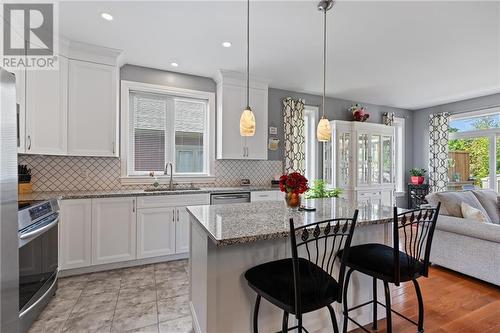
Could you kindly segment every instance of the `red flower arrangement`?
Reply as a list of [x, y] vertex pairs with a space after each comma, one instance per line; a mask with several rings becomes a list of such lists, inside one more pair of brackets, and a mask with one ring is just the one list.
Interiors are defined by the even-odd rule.
[[309, 189], [308, 184], [308, 180], [301, 174], [297, 172], [293, 172], [289, 174], [285, 174], [281, 176], [279, 182], [280, 190], [283, 192], [288, 193], [301, 194], [305, 192]]

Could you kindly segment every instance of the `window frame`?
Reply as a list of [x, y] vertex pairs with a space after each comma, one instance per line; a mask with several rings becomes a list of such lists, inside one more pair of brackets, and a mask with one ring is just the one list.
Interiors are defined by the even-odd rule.
[[[215, 157], [215, 93], [139, 82], [123, 80], [121, 82], [121, 106], [120, 111], [121, 119], [120, 126], [121, 134], [120, 147], [121, 175], [120, 180], [122, 184], [147, 184], [151, 183], [151, 179], [148, 175], [131, 173], [130, 166], [132, 162], [130, 154], [131, 145], [133, 145], [130, 129], [131, 124], [130, 95], [131, 91], [167, 95], [180, 98], [207, 100], [206, 119], [204, 149], [206, 156], [204, 160], [205, 173], [184, 173], [176, 174], [174, 169], [173, 179], [178, 183], [201, 182], [210, 182], [216, 180], [213, 174]], [[175, 131], [172, 130], [167, 132], [166, 146], [170, 140], [170, 146], [166, 147], [165, 157], [174, 159], [173, 163], [175, 164]], [[160, 184], [169, 182], [170, 175], [159, 174], [155, 174], [157, 180]]]
[[[496, 180], [496, 172], [497, 174], [496, 166], [497, 158], [496, 154], [497, 144], [497, 138], [500, 138], [500, 128], [496, 128], [492, 129], [477, 130], [458, 132], [453, 132], [448, 134], [448, 140], [459, 139], [469, 139], [483, 137], [489, 138], [489, 182], [490, 186], [489, 188], [498, 192], [500, 189]], [[496, 114], [500, 114], [500, 107], [494, 107], [450, 115], [449, 123], [454, 120], [466, 119]]]
[[[319, 149], [319, 143], [316, 139], [316, 129], [318, 121], [319, 107], [312, 105], [305, 105], [304, 108], [304, 165], [306, 175], [312, 175], [311, 179], [308, 178], [310, 187], [313, 185], [313, 180], [318, 179], [319, 171], [318, 155]], [[312, 163], [312, 172], [309, 172], [307, 168], [307, 162], [308, 158]], [[308, 149], [308, 142], [310, 147], [313, 149]], [[305, 134], [310, 134], [309, 137]]]
[[[406, 180], [405, 169], [406, 171], [405, 161], [405, 157], [406, 125], [406, 117], [394, 117], [393, 125], [395, 128], [394, 138], [395, 152], [395, 161], [394, 165], [395, 177], [395, 191], [396, 195], [400, 194], [404, 194], [406, 191], [405, 185], [406, 183], [405, 178]], [[399, 130], [401, 135], [397, 135]]]

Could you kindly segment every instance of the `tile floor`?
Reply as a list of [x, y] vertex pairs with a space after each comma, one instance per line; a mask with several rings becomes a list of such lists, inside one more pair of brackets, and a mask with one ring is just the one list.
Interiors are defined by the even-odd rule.
[[192, 324], [188, 301], [188, 273], [187, 260], [175, 261], [82, 275], [60, 279], [56, 295], [33, 324], [29, 333], [48, 333], [69, 332], [73, 333], [88, 332], [102, 332], [185, 333], [192, 333]]

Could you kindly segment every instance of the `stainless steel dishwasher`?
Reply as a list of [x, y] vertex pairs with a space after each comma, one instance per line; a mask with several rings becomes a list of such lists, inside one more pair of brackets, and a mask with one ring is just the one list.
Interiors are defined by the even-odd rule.
[[211, 205], [222, 204], [243, 203], [251, 202], [250, 201], [250, 192], [239, 192], [237, 193], [225, 193], [211, 194], [210, 199], [210, 203]]

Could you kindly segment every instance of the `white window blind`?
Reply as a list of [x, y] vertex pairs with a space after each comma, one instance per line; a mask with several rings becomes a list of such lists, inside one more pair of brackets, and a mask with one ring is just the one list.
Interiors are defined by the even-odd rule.
[[175, 99], [175, 156], [176, 162], [175, 164], [177, 173], [198, 173], [203, 171], [204, 165], [203, 153], [204, 147], [204, 138], [206, 118], [206, 103], [201, 101], [180, 99]]
[[130, 129], [129, 156], [131, 156], [129, 174], [134, 175], [147, 175], [150, 171], [163, 172], [167, 162], [173, 162], [175, 174], [201, 174], [206, 172], [207, 163], [205, 159], [207, 110], [207, 101], [174, 96], [136, 91], [130, 91]]

